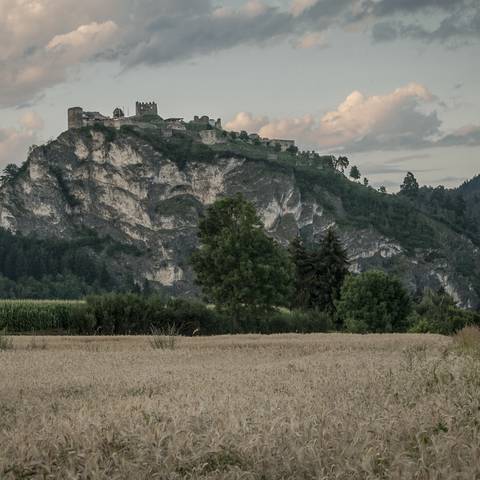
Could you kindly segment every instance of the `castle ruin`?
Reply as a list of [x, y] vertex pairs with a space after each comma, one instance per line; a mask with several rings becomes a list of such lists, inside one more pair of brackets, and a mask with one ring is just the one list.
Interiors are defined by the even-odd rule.
[[[119, 107], [115, 108], [111, 117], [105, 116], [98, 112], [85, 111], [80, 107], [73, 107], [68, 109], [68, 130], [99, 125], [119, 129], [125, 125], [133, 125], [140, 128], [158, 128], [162, 136], [168, 138], [176, 134], [187, 134], [189, 125], [194, 128], [189, 130], [197, 135], [201, 142], [207, 145], [219, 144], [228, 142], [227, 135], [223, 129], [221, 119], [211, 119], [208, 115], [196, 116], [189, 122], [185, 122], [183, 118], [172, 118], [162, 119], [158, 114], [158, 108], [155, 102], [137, 102], [134, 116], [125, 116], [123, 109]], [[289, 151], [296, 143], [292, 140], [262, 138], [257, 134], [251, 134], [246, 138], [249, 143], [254, 143], [277, 149], [281, 152]], [[146, 117], [158, 117], [158, 122], [154, 120]], [[233, 139], [239, 135], [232, 132]]]
[[143, 116], [150, 115], [158, 116], [158, 111], [157, 104], [154, 102], [145, 102], [147, 103], [137, 101], [136, 104], [136, 116], [139, 117]]

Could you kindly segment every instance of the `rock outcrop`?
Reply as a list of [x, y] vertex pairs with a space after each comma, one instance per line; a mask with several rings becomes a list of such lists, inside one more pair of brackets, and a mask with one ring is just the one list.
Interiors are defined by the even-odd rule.
[[[443, 287], [465, 306], [476, 307], [479, 301], [471, 278], [464, 276], [449, 254], [448, 242], [459, 244], [478, 263], [478, 252], [469, 240], [441, 225], [422, 217], [440, 237], [433, 247], [411, 248], [402, 239], [387, 235], [376, 226], [375, 219], [360, 226], [351, 221], [352, 213], [346, 208], [344, 195], [299, 171], [295, 167], [265, 160], [252, 160], [230, 152], [217, 152], [214, 159], [200, 160], [192, 156], [183, 165], [169, 158], [168, 154], [141, 138], [123, 131], [111, 138], [103, 131], [82, 129], [65, 132], [55, 141], [34, 149], [16, 177], [5, 183], [0, 192], [0, 226], [13, 232], [65, 239], [76, 238], [83, 231], [95, 231], [100, 236], [109, 236], [117, 242], [135, 247], [140, 254], [125, 253], [109, 266], [120, 276], [130, 272], [139, 283], [147, 280], [176, 294], [194, 294], [195, 289], [189, 258], [197, 243], [196, 231], [200, 215], [219, 196], [241, 193], [255, 204], [269, 234], [285, 245], [300, 232], [307, 240], [318, 240], [329, 226], [335, 225], [347, 247], [352, 261], [351, 269], [356, 272], [372, 268], [384, 269], [398, 273], [413, 290], [426, 286]], [[339, 176], [338, 182], [350, 182], [339, 174], [331, 174]]]

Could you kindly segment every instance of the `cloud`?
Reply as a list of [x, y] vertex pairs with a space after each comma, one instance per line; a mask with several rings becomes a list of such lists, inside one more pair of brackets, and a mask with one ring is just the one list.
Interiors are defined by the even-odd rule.
[[471, 125], [469, 126], [465, 126], [451, 133], [446, 135], [442, 138], [435, 144], [438, 146], [480, 146], [480, 125]]
[[245, 130], [256, 131], [269, 138], [294, 138], [306, 145], [338, 150], [361, 151], [422, 147], [430, 143], [434, 137], [441, 134], [440, 129], [441, 123], [435, 112], [425, 113], [420, 108], [432, 104], [435, 98], [424, 85], [411, 83], [388, 94], [367, 96], [358, 91], [354, 91], [334, 110], [328, 112], [318, 119], [309, 114], [299, 118], [286, 118], [269, 121], [268, 117], [256, 117], [246, 113], [240, 113], [228, 126], [241, 126]]
[[20, 119], [20, 123], [23, 128], [28, 132], [35, 132], [43, 129], [44, 125], [43, 119], [36, 112], [31, 111], [24, 113]]
[[268, 117], [264, 116], [258, 117], [253, 117], [250, 113], [244, 112], [239, 112], [231, 121], [226, 124], [225, 129], [233, 131], [241, 131], [243, 130], [252, 132], [256, 132], [269, 122]]
[[283, 39], [290, 39], [293, 46], [301, 48], [325, 46], [325, 32], [330, 28], [343, 29], [361, 28], [371, 32], [376, 41], [388, 41], [408, 37], [424, 41], [450, 41], [455, 42], [478, 41], [480, 37], [480, 5], [478, 0], [293, 0], [285, 7], [273, 6], [273, 0], [244, 0], [235, 8], [228, 5], [226, 0], [214, 4], [213, 0], [101, 0], [0, 0], [0, 107], [29, 103], [49, 87], [67, 79], [71, 71], [86, 62], [105, 60], [116, 62], [120, 67], [129, 68], [139, 65], [159, 65], [169, 62], [182, 61], [243, 45], [261, 46]]
[[295, 44], [297, 48], [306, 49], [317, 47], [324, 48], [328, 46], [328, 43], [324, 32], [309, 32], [299, 39]]
[[40, 116], [34, 112], [26, 112], [20, 119], [18, 127], [0, 128], [0, 168], [4, 168], [8, 163], [15, 163], [19, 164], [25, 160], [28, 147], [37, 142], [39, 130], [42, 130], [44, 123]]
[[108, 22], [101, 23], [93, 22], [87, 25], [82, 25], [71, 32], [53, 37], [47, 45], [45, 49], [50, 50], [56, 49], [59, 50], [65, 48], [78, 50], [79, 49], [86, 49], [95, 52], [100, 46], [109, 42], [118, 30], [118, 26], [112, 21], [106, 21]]
[[317, 0], [294, 0], [292, 4], [290, 9], [293, 14], [293, 15], [297, 16], [301, 14], [317, 3]]

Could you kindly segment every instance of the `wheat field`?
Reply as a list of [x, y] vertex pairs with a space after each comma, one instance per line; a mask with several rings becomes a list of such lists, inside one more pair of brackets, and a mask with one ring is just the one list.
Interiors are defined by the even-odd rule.
[[480, 479], [480, 362], [476, 357], [456, 352], [449, 338], [430, 335], [368, 335], [317, 334], [313, 335], [231, 336], [204, 338], [179, 338], [172, 350], [153, 349], [148, 337], [14, 337], [14, 349], [0, 352], [0, 479], [79, 479], [466, 479]]

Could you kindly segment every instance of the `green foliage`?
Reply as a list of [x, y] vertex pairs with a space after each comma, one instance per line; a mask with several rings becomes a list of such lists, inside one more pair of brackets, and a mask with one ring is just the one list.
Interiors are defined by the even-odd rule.
[[144, 129], [127, 126], [123, 126], [120, 131], [136, 137], [146, 142], [157, 151], [176, 164], [182, 171], [186, 166], [189, 161], [213, 162], [216, 157], [216, 153], [208, 146], [201, 143], [197, 142], [191, 137], [187, 135], [179, 134], [171, 138], [165, 138], [161, 136], [158, 130], [154, 129]]
[[415, 177], [412, 172], [408, 172], [400, 188], [400, 194], [410, 197], [415, 197], [418, 193], [419, 189], [419, 185]]
[[66, 301], [44, 301], [22, 300], [0, 300], [0, 328], [16, 333], [36, 331], [39, 332], [68, 331], [72, 326], [71, 316], [72, 312], [79, 304], [78, 302]]
[[458, 307], [453, 298], [442, 289], [436, 292], [428, 288], [424, 293], [423, 297], [419, 303], [415, 306], [415, 310], [411, 320], [412, 324], [410, 331], [414, 333], [435, 333], [449, 335], [461, 330], [465, 327], [471, 325], [480, 325], [480, 315], [476, 312], [464, 310]]
[[351, 178], [357, 181], [361, 178], [361, 174], [360, 171], [357, 166], [356, 167], [355, 165], [351, 167], [349, 175]]
[[112, 127], [108, 127], [102, 124], [98, 123], [99, 124], [95, 124], [90, 128], [93, 130], [99, 132], [103, 134], [107, 142], [110, 143], [114, 141], [117, 137], [117, 131], [116, 129]]
[[16, 164], [8, 164], [4, 169], [1, 177], [0, 178], [0, 185], [4, 185], [14, 180], [18, 176], [20, 169]]
[[290, 251], [295, 268], [295, 293], [294, 304], [297, 308], [310, 309], [316, 309], [331, 313], [335, 312], [335, 301], [338, 299], [341, 287], [348, 272], [348, 257], [334, 230], [330, 228], [321, 242], [317, 247], [308, 251], [298, 238], [291, 243]]
[[265, 234], [262, 223], [257, 215], [254, 207], [240, 196], [218, 200], [208, 208], [206, 215], [200, 222], [199, 229], [200, 248], [193, 255], [192, 262], [198, 281], [207, 300], [217, 305], [220, 309], [225, 310], [238, 319], [241, 314], [268, 311], [273, 307], [288, 303], [291, 291], [292, 267], [287, 253]]
[[403, 332], [407, 330], [408, 318], [411, 311], [411, 301], [408, 293], [397, 278], [378, 271], [370, 271], [357, 276], [349, 276], [342, 287], [340, 299], [337, 303], [337, 314], [346, 327], [348, 331], [355, 333], [362, 333]]
[[78, 237], [74, 240], [41, 239], [30, 236], [15, 235], [0, 228], [0, 298], [28, 298], [37, 299], [58, 298], [69, 299], [80, 298], [95, 291], [125, 290], [132, 287], [124, 280], [111, 276], [106, 261], [120, 253], [139, 254], [137, 250], [131, 246], [120, 244], [109, 237], [101, 238], [95, 233], [85, 229], [78, 232]]
[[329, 228], [317, 251], [313, 253], [313, 264], [316, 265], [316, 277], [314, 280], [315, 289], [312, 295], [315, 307], [323, 311], [327, 311], [331, 313], [335, 312], [335, 303], [339, 296], [341, 288], [348, 273], [348, 269], [349, 263], [347, 254], [343, 246], [337, 236], [333, 228]]
[[258, 333], [268, 334], [281, 333], [315, 333], [328, 332], [334, 329], [332, 318], [328, 313], [315, 310], [304, 311], [295, 310], [291, 312], [277, 312], [272, 314], [266, 319], [260, 322]]

